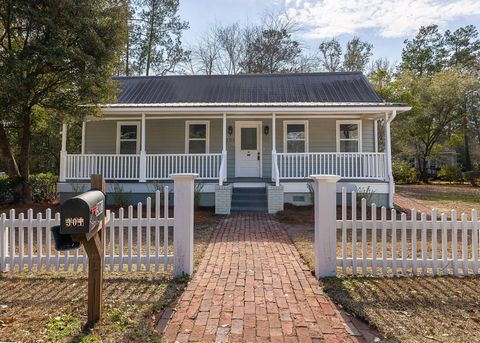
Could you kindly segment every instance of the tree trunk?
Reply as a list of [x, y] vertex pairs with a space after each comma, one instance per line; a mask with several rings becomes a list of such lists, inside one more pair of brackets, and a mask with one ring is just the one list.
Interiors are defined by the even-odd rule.
[[32, 195], [31, 190], [29, 184], [30, 161], [31, 123], [31, 108], [26, 108], [23, 117], [23, 127], [21, 141], [20, 162], [19, 167], [21, 179], [20, 177], [22, 192], [20, 199], [23, 203], [32, 203]]
[[20, 176], [20, 172], [15, 158], [12, 152], [7, 136], [4, 126], [0, 124], [0, 149], [3, 157], [6, 162], [7, 168], [7, 173], [10, 178], [14, 179]]
[[464, 155], [465, 163], [464, 167], [465, 171], [469, 171], [472, 169], [472, 165], [470, 153], [469, 142], [469, 138], [467, 133], [464, 133]]
[[421, 159], [419, 164], [420, 168], [420, 178], [422, 182], [427, 183], [428, 183], [428, 179], [427, 164], [427, 159], [424, 155]]

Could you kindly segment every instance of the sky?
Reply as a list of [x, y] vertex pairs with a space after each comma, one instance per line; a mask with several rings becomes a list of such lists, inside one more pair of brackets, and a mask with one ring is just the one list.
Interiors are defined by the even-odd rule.
[[336, 37], [344, 44], [355, 35], [374, 44], [373, 59], [385, 57], [394, 62], [400, 62], [404, 39], [411, 39], [421, 25], [438, 24], [443, 32], [447, 29], [454, 30], [459, 27], [473, 23], [480, 31], [480, 0], [180, 0], [180, 17], [190, 23], [190, 29], [184, 33], [183, 41], [186, 46], [195, 44], [212, 24], [251, 23], [258, 22], [262, 15], [269, 13], [287, 13], [289, 17], [296, 21], [300, 29], [296, 38], [300, 40], [309, 52], [314, 52], [321, 41]]

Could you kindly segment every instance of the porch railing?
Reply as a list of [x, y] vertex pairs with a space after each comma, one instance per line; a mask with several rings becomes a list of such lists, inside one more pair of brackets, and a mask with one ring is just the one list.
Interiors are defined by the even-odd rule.
[[172, 173], [195, 173], [199, 174], [199, 179], [218, 179], [219, 175], [222, 153], [211, 153], [209, 154], [161, 154], [147, 155], [146, 172], [146, 179], [149, 180], [168, 179]]
[[140, 160], [140, 155], [114, 154], [104, 154], [100, 155], [94, 154], [77, 154], [75, 155], [66, 155], [65, 174], [65, 178], [79, 180], [90, 179], [91, 174], [100, 174], [104, 175], [105, 179], [124, 180], [138, 180], [140, 176], [140, 168], [139, 164]]
[[323, 153], [311, 152], [309, 153], [276, 153], [279, 179], [303, 179], [316, 174], [327, 174], [338, 175], [343, 178], [358, 179], [379, 179], [386, 180], [385, 161], [385, 153]]

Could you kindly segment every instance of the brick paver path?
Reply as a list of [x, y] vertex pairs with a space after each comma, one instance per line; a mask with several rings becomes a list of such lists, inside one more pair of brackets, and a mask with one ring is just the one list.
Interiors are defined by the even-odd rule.
[[[222, 220], [214, 236], [196, 273], [178, 302], [175, 309], [166, 308], [156, 328], [163, 333], [166, 340], [183, 342], [190, 341], [209, 342], [213, 341], [284, 342], [308, 342], [312, 341], [353, 342], [364, 341], [356, 327], [343, 318], [335, 306], [323, 292], [286, 233], [275, 219], [267, 214], [248, 214], [230, 215]], [[363, 333], [369, 334], [368, 329], [360, 328]]]

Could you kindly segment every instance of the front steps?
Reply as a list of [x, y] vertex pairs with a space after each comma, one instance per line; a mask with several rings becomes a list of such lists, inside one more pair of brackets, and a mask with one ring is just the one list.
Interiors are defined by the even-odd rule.
[[265, 187], [259, 188], [248, 188], [234, 187], [232, 193], [231, 212], [268, 212], [267, 192]]

